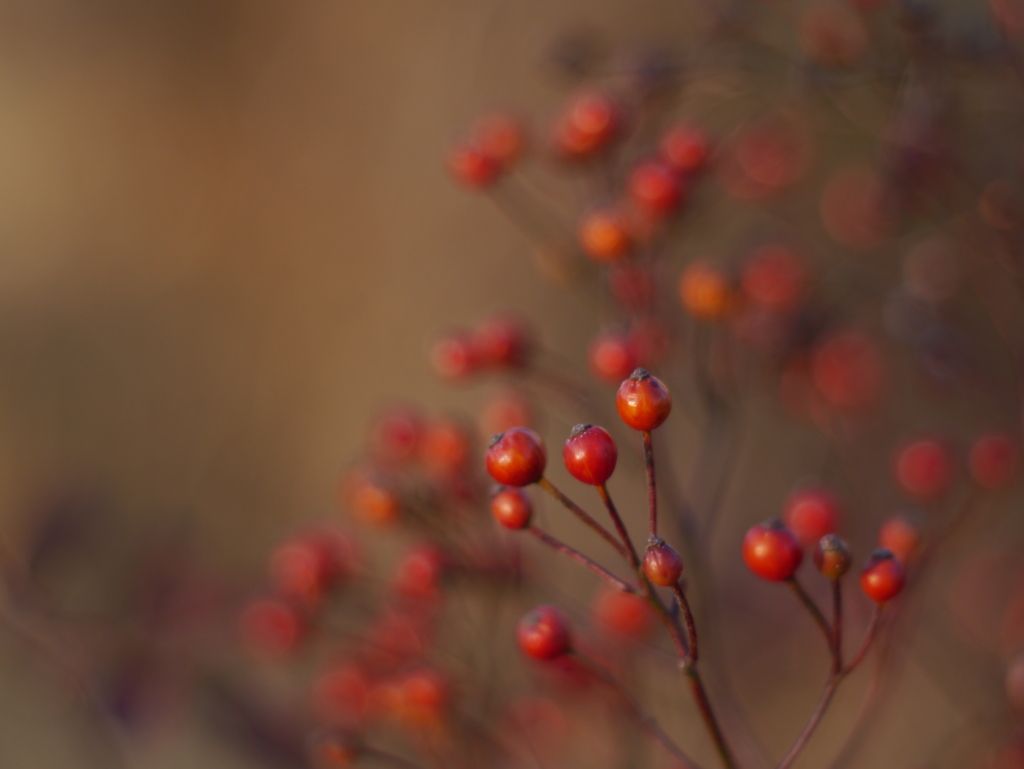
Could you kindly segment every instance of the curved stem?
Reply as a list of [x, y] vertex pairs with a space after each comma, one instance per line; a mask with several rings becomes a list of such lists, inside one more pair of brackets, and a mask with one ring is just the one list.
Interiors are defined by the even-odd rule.
[[536, 484], [556, 499], [579, 519], [613, 547], [621, 556], [626, 557], [626, 548], [611, 533], [557, 488], [546, 478], [541, 478]]
[[683, 590], [680, 584], [678, 583], [672, 587], [674, 594], [682, 614], [687, 633], [689, 652], [686, 663], [689, 668], [695, 665], [698, 659], [698, 647], [695, 623], [691, 608]]
[[645, 462], [648, 490], [649, 516], [649, 527], [651, 536], [657, 536], [658, 530], [657, 499], [655, 469], [651, 431], [643, 431]]
[[539, 540], [592, 571], [617, 590], [624, 592], [636, 594], [638, 590], [619, 578], [595, 562], [587, 556], [535, 526], [530, 526], [528, 531]]
[[626, 546], [626, 551], [625, 555], [630, 563], [634, 570], [638, 570], [640, 566], [640, 560], [637, 552], [625, 526], [609, 494], [606, 486], [602, 484], [596, 487], [612, 519], [614, 525], [622, 542]]
[[810, 614], [823, 633], [831, 655], [835, 659], [836, 653], [834, 632], [833, 628], [828, 622], [814, 601], [799, 582], [794, 575], [787, 581], [791, 588]]
[[843, 646], [842, 641], [843, 637], [842, 606], [842, 587], [839, 579], [831, 580], [833, 607], [833, 673], [839, 672], [843, 667]]
[[573, 651], [571, 656], [593, 675], [614, 691], [639, 724], [643, 728], [669, 753], [675, 758], [683, 763], [687, 769], [699, 769], [699, 765], [695, 762], [665, 734], [657, 722], [637, 701], [628, 691], [623, 684], [616, 679], [610, 671], [595, 661], [577, 651]]

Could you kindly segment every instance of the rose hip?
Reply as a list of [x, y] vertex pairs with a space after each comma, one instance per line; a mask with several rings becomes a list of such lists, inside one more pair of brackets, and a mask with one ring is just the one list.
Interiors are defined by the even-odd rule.
[[597, 486], [603, 486], [614, 471], [617, 461], [617, 448], [613, 439], [604, 428], [587, 424], [575, 425], [564, 446], [563, 457], [567, 469], [578, 481]]
[[823, 536], [817, 544], [813, 553], [813, 560], [816, 567], [826, 578], [836, 580], [842, 577], [848, 570], [851, 563], [851, 555], [847, 544], [838, 536], [830, 533]]
[[860, 582], [862, 590], [868, 598], [877, 603], [882, 604], [897, 596], [902, 589], [904, 582], [904, 570], [899, 560], [889, 551], [882, 547], [874, 551], [866, 563], [861, 573]]
[[802, 561], [803, 553], [796, 535], [777, 519], [771, 519], [750, 528], [743, 539], [742, 554], [747, 567], [756, 575], [769, 581], [783, 581], [792, 577]]
[[838, 500], [832, 492], [822, 487], [813, 487], [796, 490], [785, 502], [782, 520], [796, 535], [804, 547], [810, 547], [818, 543], [821, 538], [838, 530], [841, 518], [841, 507]]
[[631, 428], [641, 431], [651, 431], [663, 424], [672, 410], [672, 397], [664, 383], [641, 368], [637, 368], [620, 386], [616, 398], [616, 405], [620, 418]]
[[499, 484], [516, 487], [526, 486], [536, 482], [543, 477], [547, 459], [544, 444], [539, 435], [533, 431], [522, 427], [516, 427], [491, 437], [485, 458], [487, 471]]
[[491, 502], [491, 511], [494, 518], [504, 527], [513, 530], [522, 529], [530, 525], [533, 511], [532, 502], [526, 492], [519, 488], [511, 488], [501, 487], [493, 496]]
[[541, 605], [528, 612], [520, 621], [517, 632], [517, 638], [520, 649], [528, 656], [540, 660], [553, 660], [567, 653], [572, 648], [568, 618], [558, 608], [548, 605]]
[[653, 584], [666, 587], [677, 585], [683, 571], [683, 562], [677, 551], [660, 538], [653, 536], [648, 543], [643, 558], [643, 569], [646, 576]]

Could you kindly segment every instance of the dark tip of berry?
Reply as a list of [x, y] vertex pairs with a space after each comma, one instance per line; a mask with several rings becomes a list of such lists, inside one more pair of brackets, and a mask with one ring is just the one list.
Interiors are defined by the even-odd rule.
[[491, 436], [488, 442], [488, 448], [495, 446], [503, 437], [505, 433], [498, 433]]
[[781, 530], [787, 528], [780, 519], [776, 517], [765, 520], [762, 524], [765, 528], [776, 530]]
[[490, 489], [491, 497], [496, 496], [507, 489], [508, 487], [502, 484], [493, 484]]
[[878, 561], [892, 559], [896, 557], [888, 548], [877, 548], [872, 553], [870, 559], [873, 561]]
[[570, 434], [570, 438], [574, 438], [593, 427], [592, 424], [585, 423], [581, 423], [574, 426]]
[[648, 539], [646, 545], [646, 549], [650, 549], [654, 548], [659, 547], [665, 544], [665, 540], [658, 536], [652, 534]]
[[825, 552], [831, 552], [840, 551], [846, 549], [846, 545], [840, 537], [835, 534], [830, 533], [825, 535], [820, 539], [819, 544], [820, 549]]
[[640, 367], [637, 367], [630, 376], [629, 379], [639, 381], [651, 377], [651, 374], [646, 370]]

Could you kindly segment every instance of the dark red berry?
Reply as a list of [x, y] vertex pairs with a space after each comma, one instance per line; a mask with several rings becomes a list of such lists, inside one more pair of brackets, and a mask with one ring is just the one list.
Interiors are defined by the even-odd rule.
[[1012, 482], [1017, 472], [1019, 454], [1016, 442], [1008, 435], [1000, 433], [992, 433], [979, 438], [971, 449], [969, 462], [972, 479], [984, 489], [992, 491], [1004, 488]]
[[552, 137], [555, 151], [565, 159], [585, 159], [591, 157], [605, 149], [619, 134], [621, 127], [621, 117], [618, 109], [611, 99], [600, 93], [585, 93], [572, 100], [556, 124]]
[[619, 383], [636, 367], [637, 360], [634, 346], [630, 338], [627, 334], [613, 332], [607, 332], [601, 334], [594, 339], [589, 348], [588, 357], [591, 370], [598, 379], [608, 383]]
[[890, 551], [883, 548], [879, 548], [873, 552], [863, 568], [860, 579], [861, 588], [868, 598], [877, 603], [884, 603], [890, 600], [900, 593], [904, 584], [905, 576], [904, 569], [899, 560]]
[[559, 608], [547, 604], [535, 608], [526, 614], [519, 623], [517, 634], [518, 644], [523, 652], [534, 659], [551, 660], [561, 656], [570, 650], [571, 643], [569, 621]]
[[681, 180], [671, 168], [661, 161], [645, 161], [635, 167], [629, 176], [628, 188], [631, 199], [644, 212], [654, 216], [663, 216], [674, 212], [679, 206], [683, 198], [684, 190]]
[[574, 427], [563, 448], [563, 456], [567, 469], [578, 481], [599, 487], [605, 484], [614, 471], [617, 460], [617, 448], [610, 434], [603, 428], [587, 424], [582, 424]]
[[639, 367], [621, 384], [617, 393], [616, 404], [618, 412], [623, 421], [631, 428], [642, 431], [650, 431], [660, 426], [669, 416], [672, 406], [672, 397], [663, 382]]
[[945, 444], [937, 439], [925, 438], [914, 441], [906, 446], [897, 454], [895, 471], [897, 480], [904, 491], [913, 496], [924, 499], [934, 499], [945, 493], [951, 484], [953, 469], [950, 454]]
[[847, 544], [835, 534], [830, 533], [821, 537], [813, 553], [813, 560], [816, 567], [823, 575], [832, 580], [836, 580], [843, 576], [848, 570], [851, 562], [851, 556]]
[[683, 572], [683, 562], [677, 551], [660, 538], [652, 537], [647, 546], [643, 559], [643, 567], [645, 575], [653, 584], [661, 586], [673, 586], [677, 584]]
[[293, 652], [305, 636], [307, 628], [305, 622], [296, 609], [286, 601], [272, 598], [254, 600], [243, 612], [240, 621], [240, 632], [244, 645], [256, 655], [276, 658], [286, 656]]
[[503, 526], [509, 529], [516, 530], [529, 526], [533, 513], [532, 503], [528, 495], [522, 490], [518, 488], [506, 488], [502, 487], [493, 496], [491, 502], [491, 509], [493, 517]]
[[819, 487], [811, 487], [797, 490], [788, 498], [784, 506], [783, 521], [796, 535], [804, 547], [814, 546], [824, 535], [834, 533], [840, 526], [840, 504], [836, 497], [827, 489]]
[[480, 189], [487, 188], [497, 180], [501, 167], [495, 159], [487, 155], [480, 147], [470, 142], [463, 142], [453, 147], [449, 152], [447, 160], [448, 170], [454, 179], [465, 186], [474, 189]]
[[517, 487], [525, 486], [539, 481], [543, 476], [546, 465], [546, 451], [542, 440], [538, 434], [531, 430], [521, 427], [516, 427], [491, 437], [485, 458], [487, 470], [494, 480], [503, 485]]
[[796, 535], [776, 518], [753, 526], [749, 529], [743, 540], [742, 553], [745, 563], [754, 574], [766, 580], [781, 581], [791, 578], [802, 561], [803, 553]]
[[472, 338], [477, 360], [480, 365], [498, 368], [519, 368], [525, 366], [533, 350], [533, 334], [531, 328], [521, 317], [508, 313], [500, 313], [487, 318], [478, 325]]
[[660, 153], [663, 160], [677, 172], [687, 174], [692, 174], [702, 169], [706, 162], [710, 153], [709, 144], [706, 135], [699, 129], [686, 123], [677, 125], [670, 129], [664, 134], [660, 143]]

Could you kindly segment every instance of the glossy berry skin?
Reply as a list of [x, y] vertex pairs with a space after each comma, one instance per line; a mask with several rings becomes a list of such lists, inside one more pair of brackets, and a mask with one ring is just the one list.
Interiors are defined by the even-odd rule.
[[683, 572], [683, 561], [676, 550], [659, 538], [653, 537], [645, 551], [642, 564], [645, 575], [653, 584], [665, 587], [673, 586], [677, 584]]
[[861, 573], [860, 582], [862, 590], [868, 598], [877, 603], [881, 604], [890, 600], [900, 593], [904, 584], [905, 578], [904, 568], [898, 559], [888, 550], [881, 548], [874, 551], [866, 563]]
[[547, 460], [546, 451], [542, 440], [538, 434], [528, 428], [516, 427], [492, 437], [485, 458], [487, 471], [496, 482], [503, 485], [515, 487], [525, 486], [539, 481], [543, 476]]
[[751, 527], [745, 535], [742, 546], [742, 555], [747, 566], [755, 575], [770, 581], [784, 581], [792, 577], [802, 561], [803, 553], [796, 535], [775, 518]]
[[1008, 487], [1013, 481], [1017, 472], [1019, 456], [1017, 445], [1010, 436], [1000, 433], [992, 433], [981, 437], [976, 441], [971, 450], [969, 460], [970, 473], [974, 482], [983, 489], [993, 491]]
[[952, 480], [952, 462], [948, 449], [940, 440], [925, 438], [913, 442], [905, 446], [897, 455], [895, 469], [896, 479], [903, 490], [912, 496], [924, 499], [934, 499], [944, 494], [948, 489]]
[[669, 416], [672, 406], [672, 397], [664, 383], [641, 368], [637, 368], [620, 386], [616, 398], [617, 410], [621, 419], [631, 428], [641, 431], [651, 431], [660, 426]]
[[821, 538], [838, 530], [840, 522], [840, 504], [834, 495], [826, 488], [812, 487], [798, 490], [791, 494], [784, 506], [783, 521], [796, 535], [804, 547], [811, 547], [817, 544]]
[[568, 652], [571, 647], [571, 640], [568, 620], [558, 608], [548, 605], [543, 605], [535, 608], [526, 614], [519, 623], [517, 631], [517, 639], [519, 647], [527, 656], [539, 660], [550, 660], [558, 658]]
[[564, 446], [563, 457], [567, 469], [577, 480], [590, 485], [603, 486], [613, 473], [617, 462], [617, 447], [609, 433], [602, 427], [584, 424], [575, 426]]
[[636, 367], [637, 359], [635, 350], [631, 340], [627, 334], [612, 332], [607, 332], [599, 335], [592, 341], [588, 350], [588, 360], [592, 373], [599, 379], [610, 384], [620, 382]]
[[847, 544], [838, 536], [830, 533], [823, 536], [815, 547], [813, 554], [813, 560], [816, 567], [826, 578], [833, 580], [837, 580], [847, 572], [851, 563], [851, 555]]
[[527, 494], [519, 488], [500, 488], [493, 496], [491, 502], [491, 512], [496, 521], [506, 528], [513, 530], [523, 529], [530, 525], [533, 511], [532, 502]]

